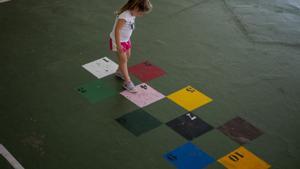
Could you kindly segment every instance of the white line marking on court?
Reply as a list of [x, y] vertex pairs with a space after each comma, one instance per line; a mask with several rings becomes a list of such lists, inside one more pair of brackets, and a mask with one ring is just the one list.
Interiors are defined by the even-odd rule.
[[12, 168], [19, 169], [24, 169], [24, 167], [14, 158], [2, 144], [0, 144], [0, 154], [14, 167]]
[[0, 0], [0, 3], [2, 3], [10, 1], [11, 0]]

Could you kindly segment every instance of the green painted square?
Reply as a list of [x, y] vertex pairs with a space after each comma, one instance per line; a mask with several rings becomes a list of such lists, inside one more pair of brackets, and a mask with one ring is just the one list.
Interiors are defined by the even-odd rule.
[[6, 159], [1, 155], [0, 156], [0, 168], [3, 169], [14, 169]]
[[142, 109], [139, 109], [132, 112], [126, 114], [115, 120], [136, 136], [138, 136], [155, 128], [161, 125], [161, 122], [152, 116]]
[[86, 98], [92, 103], [95, 103], [102, 100], [115, 95], [119, 93], [115, 88], [110, 87], [110, 85], [102, 80], [95, 80], [82, 85], [76, 88], [77, 92], [78, 92]]
[[206, 152], [216, 159], [222, 157], [230, 152], [235, 149], [241, 146], [227, 137], [222, 133], [218, 130], [214, 130], [209, 132], [204, 135], [193, 140], [192, 142], [200, 147]]
[[155, 117], [161, 121], [165, 123], [177, 117], [186, 113], [186, 110], [176, 104], [170, 100], [168, 99], [163, 99], [159, 101], [148, 106], [144, 108], [147, 112]]

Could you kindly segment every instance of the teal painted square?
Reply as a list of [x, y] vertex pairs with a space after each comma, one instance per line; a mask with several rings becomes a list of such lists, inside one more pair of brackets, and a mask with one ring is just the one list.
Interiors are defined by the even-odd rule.
[[106, 83], [102, 80], [96, 80], [80, 86], [76, 88], [77, 92], [78, 92], [83, 96], [88, 99], [91, 103], [95, 103], [102, 100], [115, 95], [119, 93], [116, 89], [111, 87]]
[[140, 136], [140, 135], [149, 131], [161, 125], [161, 122], [152, 116], [142, 109], [139, 109], [132, 112], [126, 114], [116, 119], [116, 121], [132, 133], [136, 136]]

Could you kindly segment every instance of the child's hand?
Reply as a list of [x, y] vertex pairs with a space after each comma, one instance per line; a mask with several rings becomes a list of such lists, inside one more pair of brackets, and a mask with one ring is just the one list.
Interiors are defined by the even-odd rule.
[[119, 46], [118, 44], [117, 49], [119, 53], [123, 53], [124, 51], [123, 47], [121, 45]]

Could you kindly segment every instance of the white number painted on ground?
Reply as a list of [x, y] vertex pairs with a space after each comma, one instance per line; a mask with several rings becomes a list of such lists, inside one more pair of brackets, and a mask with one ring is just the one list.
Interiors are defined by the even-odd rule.
[[191, 119], [192, 120], [194, 120], [198, 117], [194, 116], [193, 116], [189, 113], [185, 115]]

